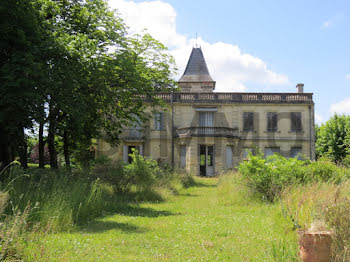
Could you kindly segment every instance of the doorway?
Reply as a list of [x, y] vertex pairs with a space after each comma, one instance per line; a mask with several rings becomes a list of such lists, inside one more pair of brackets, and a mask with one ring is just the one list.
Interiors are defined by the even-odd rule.
[[214, 176], [214, 146], [200, 145], [199, 148], [199, 172], [200, 176]]
[[130, 155], [131, 153], [132, 155], [134, 151], [137, 151], [138, 154], [140, 154], [140, 147], [138, 146], [128, 146], [128, 163], [131, 164], [133, 160], [131, 156]]

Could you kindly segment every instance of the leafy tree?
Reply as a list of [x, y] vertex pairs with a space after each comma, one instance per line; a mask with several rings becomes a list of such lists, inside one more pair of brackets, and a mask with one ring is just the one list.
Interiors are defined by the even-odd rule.
[[0, 65], [0, 79], [4, 84], [1, 90], [0, 113], [1, 133], [5, 134], [0, 141], [0, 162], [8, 163], [17, 154], [25, 151], [24, 129], [32, 126], [35, 122], [39, 124], [39, 166], [44, 167], [44, 126], [48, 125], [48, 134], [47, 138], [51, 168], [57, 168], [57, 136], [63, 143], [63, 152], [65, 156], [66, 165], [70, 166], [70, 154], [75, 151], [89, 151], [93, 137], [106, 134], [111, 142], [117, 142], [122, 125], [132, 120], [143, 117], [145, 97], [155, 105], [161, 104], [160, 100], [155, 98], [153, 94], [158, 91], [169, 91], [175, 84], [171, 77], [174, 70], [174, 62], [164, 46], [147, 34], [132, 36], [127, 33], [125, 25], [109, 8], [105, 0], [67, 0], [63, 1], [51, 0], [17, 0], [1, 2], [1, 18], [0, 28], [6, 35], [0, 50], [4, 55]]
[[40, 28], [38, 18], [38, 12], [33, 6], [30, 0], [18, 0], [14, 1], [0, 1], [0, 28], [1, 32], [0, 51], [0, 83], [1, 83], [0, 96], [0, 164], [6, 165], [13, 160], [15, 155], [20, 155], [22, 164], [26, 168], [26, 147], [24, 129], [32, 126], [32, 114], [38, 99], [38, 95], [36, 91], [36, 82], [40, 77], [41, 65], [37, 58], [40, 51], [37, 46], [40, 44]]
[[350, 152], [350, 138], [350, 116], [340, 115], [335, 114], [325, 123], [316, 129], [316, 153], [318, 157], [326, 157], [330, 158], [333, 162], [342, 162], [345, 158]]

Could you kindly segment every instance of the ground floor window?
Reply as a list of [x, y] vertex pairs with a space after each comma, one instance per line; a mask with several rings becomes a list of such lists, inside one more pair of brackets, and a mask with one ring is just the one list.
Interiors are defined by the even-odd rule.
[[274, 154], [275, 153], [280, 153], [280, 148], [278, 147], [266, 147], [264, 151], [264, 153], [266, 157]]
[[299, 161], [302, 157], [301, 155], [302, 153], [302, 147], [292, 147], [291, 150], [291, 157], [293, 158], [298, 156]]
[[233, 150], [232, 146], [227, 146], [226, 149], [226, 166], [228, 169], [232, 169], [233, 167]]
[[246, 147], [244, 148], [243, 149], [243, 159], [248, 159], [249, 153], [252, 152], [253, 154], [253, 149], [250, 147]]
[[182, 169], [186, 168], [186, 149], [187, 149], [186, 145], [181, 145], [180, 148], [180, 168], [184, 168]]

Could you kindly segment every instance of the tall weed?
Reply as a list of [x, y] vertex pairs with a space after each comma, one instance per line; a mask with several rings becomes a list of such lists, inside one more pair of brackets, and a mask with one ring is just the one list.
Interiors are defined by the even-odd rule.
[[287, 218], [293, 225], [294, 229], [300, 228], [304, 230], [312, 228], [314, 226], [315, 222], [323, 224], [323, 230], [329, 230], [333, 231], [333, 261], [350, 261], [350, 185], [348, 181], [342, 184], [326, 183], [320, 183], [296, 186], [287, 189], [283, 192], [281, 200], [282, 204], [282, 209]]

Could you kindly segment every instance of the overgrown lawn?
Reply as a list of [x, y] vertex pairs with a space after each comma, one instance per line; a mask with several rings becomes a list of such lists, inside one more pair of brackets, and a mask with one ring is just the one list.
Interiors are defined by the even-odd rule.
[[166, 201], [140, 204], [122, 203], [117, 204], [115, 212], [98, 219], [71, 232], [42, 235], [34, 242], [28, 245], [25, 251], [28, 260], [46, 261], [193, 261], [292, 261], [296, 259], [297, 249], [295, 232], [285, 230], [284, 221], [278, 204], [267, 204], [251, 198], [248, 194], [248, 190], [231, 175], [219, 178], [196, 178], [196, 185], [189, 188], [180, 190], [178, 195], [168, 197]]

